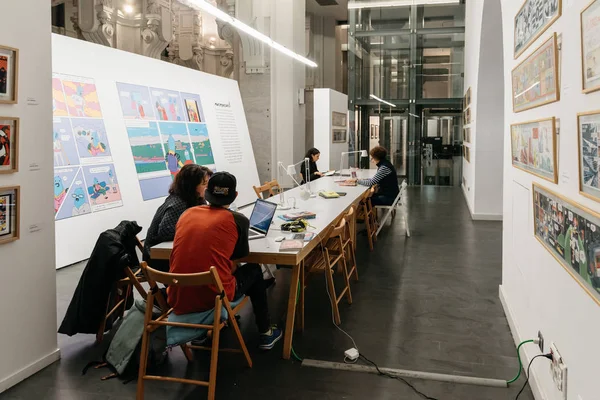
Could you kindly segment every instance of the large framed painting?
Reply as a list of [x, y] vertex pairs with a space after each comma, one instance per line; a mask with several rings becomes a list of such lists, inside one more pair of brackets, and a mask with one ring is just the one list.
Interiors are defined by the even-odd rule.
[[18, 142], [19, 122], [19, 118], [13, 117], [0, 117], [0, 174], [5, 173], [12, 173], [18, 171]]
[[337, 127], [346, 127], [347, 125], [347, 114], [333, 111], [335, 112], [332, 112], [332, 126]]
[[600, 161], [600, 110], [589, 112], [578, 114], [578, 142], [579, 164], [579, 183], [580, 193], [585, 196], [600, 202], [600, 180], [598, 168]]
[[600, 89], [600, 0], [593, 0], [581, 13], [580, 19], [582, 64], [582, 88], [584, 93], [589, 93]]
[[541, 35], [561, 16], [562, 6], [562, 0], [525, 0], [514, 19], [514, 58], [516, 59]]
[[534, 236], [593, 299], [600, 306], [600, 215], [593, 211], [539, 185], [534, 183], [533, 188]]
[[545, 42], [517, 66], [512, 71], [512, 87], [513, 111], [516, 113], [547, 104], [560, 100], [558, 72], [558, 55], [557, 36], [555, 32], [552, 37]]
[[544, 119], [516, 124], [511, 125], [511, 158], [513, 167], [517, 168], [547, 180], [554, 183], [558, 183], [557, 143], [556, 145], [556, 119], [553, 117], [548, 119]]
[[19, 53], [18, 49], [0, 45], [0, 104], [13, 104], [17, 103], [18, 97], [18, 59]]
[[19, 239], [19, 233], [20, 225], [19, 221], [20, 209], [20, 186], [14, 186], [12, 187], [0, 187], [0, 244], [14, 241]]

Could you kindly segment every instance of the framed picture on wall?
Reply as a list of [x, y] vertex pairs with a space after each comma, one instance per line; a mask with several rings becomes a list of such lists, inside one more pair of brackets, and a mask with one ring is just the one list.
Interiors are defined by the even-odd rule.
[[347, 125], [347, 115], [343, 113], [337, 112], [333, 111], [335, 112], [332, 112], [332, 126], [337, 127], [346, 127]]
[[466, 118], [467, 124], [471, 124], [471, 108], [469, 108], [471, 107], [467, 108], [466, 113]]
[[469, 87], [466, 93], [466, 105], [467, 107], [471, 105], [471, 87]]
[[534, 236], [559, 263], [595, 301], [600, 306], [600, 215], [593, 211], [539, 185], [534, 182], [533, 188]]
[[600, 192], [599, 171], [598, 169], [600, 161], [600, 110], [578, 114], [578, 142], [579, 164], [579, 183], [580, 193], [585, 196], [600, 202]]
[[518, 65], [512, 71], [512, 87], [513, 111], [516, 113], [547, 104], [560, 100], [558, 72], [558, 57], [557, 36], [555, 32], [551, 38], [546, 41]]
[[18, 56], [19, 52], [18, 49], [0, 45], [0, 104], [12, 104], [17, 103], [18, 97]]
[[[345, 143], [346, 141], [347, 131], [344, 127], [344, 129], [333, 129], [332, 134], [332, 142], [335, 143]], [[372, 127], [372, 131], [373, 133], [373, 129]]]
[[13, 117], [0, 117], [0, 174], [5, 173], [12, 173], [18, 171], [18, 142], [19, 122], [19, 118]]
[[514, 18], [514, 58], [516, 59], [541, 35], [561, 16], [562, 6], [562, 0], [525, 0]]
[[19, 239], [19, 235], [20, 195], [20, 186], [14, 186], [12, 187], [0, 187], [0, 244], [2, 244]]
[[600, 0], [594, 0], [581, 12], [580, 19], [581, 41], [582, 73], [582, 89], [584, 93], [589, 93], [600, 89], [600, 24], [597, 22], [600, 21]]
[[553, 116], [552, 118], [532, 121], [511, 125], [511, 159], [513, 167], [517, 168], [554, 183], [558, 183], [558, 172], [556, 142], [556, 120]]

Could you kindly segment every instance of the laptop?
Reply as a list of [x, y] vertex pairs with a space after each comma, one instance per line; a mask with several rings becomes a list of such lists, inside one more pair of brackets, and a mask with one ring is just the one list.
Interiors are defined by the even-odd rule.
[[249, 240], [252, 240], [266, 237], [268, 232], [276, 210], [277, 204], [259, 199], [255, 203], [253, 210], [250, 217]]

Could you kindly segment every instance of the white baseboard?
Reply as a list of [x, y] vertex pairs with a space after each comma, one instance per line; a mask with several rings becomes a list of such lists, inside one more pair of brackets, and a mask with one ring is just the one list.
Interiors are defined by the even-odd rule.
[[41, 358], [9, 376], [1, 380], [0, 381], [0, 393], [4, 392], [4, 391], [26, 379], [46, 367], [60, 359], [60, 349], [57, 348], [49, 354]]
[[493, 214], [473, 213], [471, 211], [471, 216], [473, 220], [484, 221], [502, 221], [503, 219], [503, 215], [501, 214]]
[[[504, 311], [506, 317], [516, 346], [522, 342], [522, 336], [520, 335], [518, 327], [506, 299], [502, 284], [499, 287], [499, 295]], [[532, 370], [529, 380], [529, 384], [536, 400], [543, 400], [547, 399], [535, 375], [535, 370]], [[526, 353], [522, 350], [521, 355], [524, 366], [528, 365], [530, 361]]]

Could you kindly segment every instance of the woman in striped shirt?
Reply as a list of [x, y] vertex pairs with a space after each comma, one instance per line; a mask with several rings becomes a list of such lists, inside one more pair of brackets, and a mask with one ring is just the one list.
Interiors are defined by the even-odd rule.
[[382, 205], [392, 205], [399, 192], [398, 179], [396, 170], [392, 163], [387, 158], [387, 150], [381, 146], [377, 146], [370, 150], [370, 158], [372, 163], [376, 164], [377, 168], [376, 174], [371, 179], [351, 179], [350, 182], [356, 182], [360, 185], [372, 187], [376, 184], [378, 188], [371, 200], [373, 206]]

